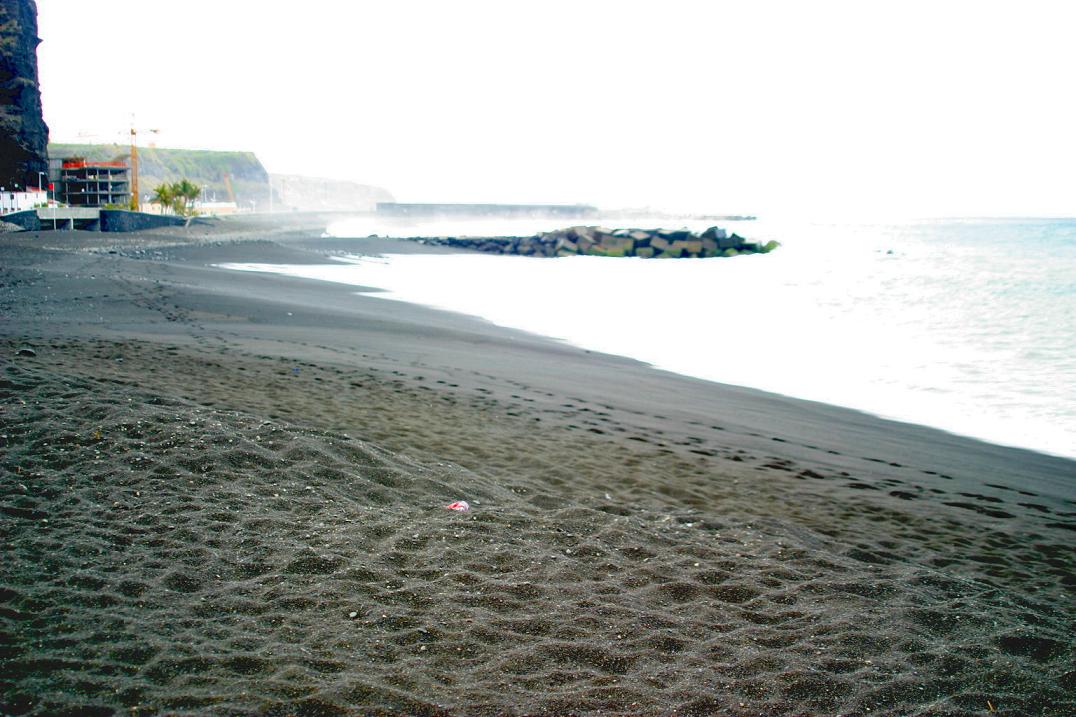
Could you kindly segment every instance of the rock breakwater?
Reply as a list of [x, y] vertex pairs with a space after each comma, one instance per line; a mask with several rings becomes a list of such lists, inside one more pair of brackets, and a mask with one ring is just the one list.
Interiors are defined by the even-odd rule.
[[685, 230], [655, 229], [609, 229], [591, 226], [578, 226], [524, 237], [425, 237], [417, 239], [426, 244], [450, 246], [492, 253], [547, 257], [582, 255], [653, 258], [692, 258], [729, 257], [741, 254], [767, 253], [777, 247], [779, 243], [772, 241], [764, 244], [751, 241], [717, 227], [712, 227], [698, 234]]

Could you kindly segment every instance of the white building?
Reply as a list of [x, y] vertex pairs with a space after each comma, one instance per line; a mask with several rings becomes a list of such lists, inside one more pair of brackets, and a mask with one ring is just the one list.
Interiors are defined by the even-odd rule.
[[[238, 205], [234, 202], [204, 202], [196, 201], [193, 206], [195, 215], [217, 215], [234, 214], [239, 212]], [[157, 202], [151, 200], [146, 194], [141, 207], [141, 212], [155, 214], [173, 214], [174, 210], [170, 207], [164, 208]]]
[[47, 191], [43, 189], [38, 190], [34, 190], [22, 192], [16, 192], [0, 190], [0, 215], [5, 214], [32, 209], [36, 206], [40, 205], [44, 205], [48, 203]]
[[216, 215], [233, 214], [238, 213], [238, 207], [236, 202], [223, 202], [211, 201], [209, 202], [195, 202], [194, 207], [196, 214]]

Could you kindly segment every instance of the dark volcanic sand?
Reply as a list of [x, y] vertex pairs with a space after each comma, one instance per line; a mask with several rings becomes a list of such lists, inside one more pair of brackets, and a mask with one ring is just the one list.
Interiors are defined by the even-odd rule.
[[[463, 317], [353, 295], [351, 288], [283, 277], [230, 273], [208, 265], [225, 261], [322, 261], [324, 251], [398, 251], [395, 243], [315, 239], [317, 233], [276, 231], [274, 241], [197, 243], [179, 231], [125, 237], [72, 233], [0, 236], [0, 514], [0, 713], [35, 714], [954, 714], [1076, 714], [1073, 630], [1075, 463], [816, 404], [677, 377], [622, 359], [589, 353]], [[456, 498], [471, 501], [470, 514], [444, 510]]]

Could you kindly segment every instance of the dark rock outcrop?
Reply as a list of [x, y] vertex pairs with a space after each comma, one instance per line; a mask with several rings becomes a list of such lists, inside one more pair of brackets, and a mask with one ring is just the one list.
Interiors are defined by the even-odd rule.
[[48, 128], [43, 119], [38, 77], [37, 48], [40, 40], [37, 36], [37, 9], [34, 0], [3, 0], [0, 4], [0, 185], [9, 190], [39, 185], [39, 172], [48, 172], [47, 150]]
[[496, 237], [490, 238], [456, 237], [416, 238], [426, 244], [443, 245], [492, 253], [547, 257], [579, 255], [591, 255], [615, 257], [668, 258], [694, 258], [729, 257], [741, 254], [768, 253], [779, 245], [774, 241], [763, 244], [749, 241], [735, 234], [730, 235], [718, 227], [712, 227], [697, 235], [686, 230], [656, 229], [652, 230], [626, 229], [611, 230], [600, 227], [578, 226], [527, 237]]

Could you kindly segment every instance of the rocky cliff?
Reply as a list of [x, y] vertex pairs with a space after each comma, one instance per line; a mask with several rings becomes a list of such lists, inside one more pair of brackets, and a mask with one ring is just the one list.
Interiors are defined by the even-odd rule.
[[0, 185], [8, 189], [38, 184], [39, 172], [47, 172], [47, 147], [48, 128], [43, 119], [38, 79], [37, 48], [40, 40], [37, 36], [37, 9], [34, 0], [1, 0], [0, 5]]

